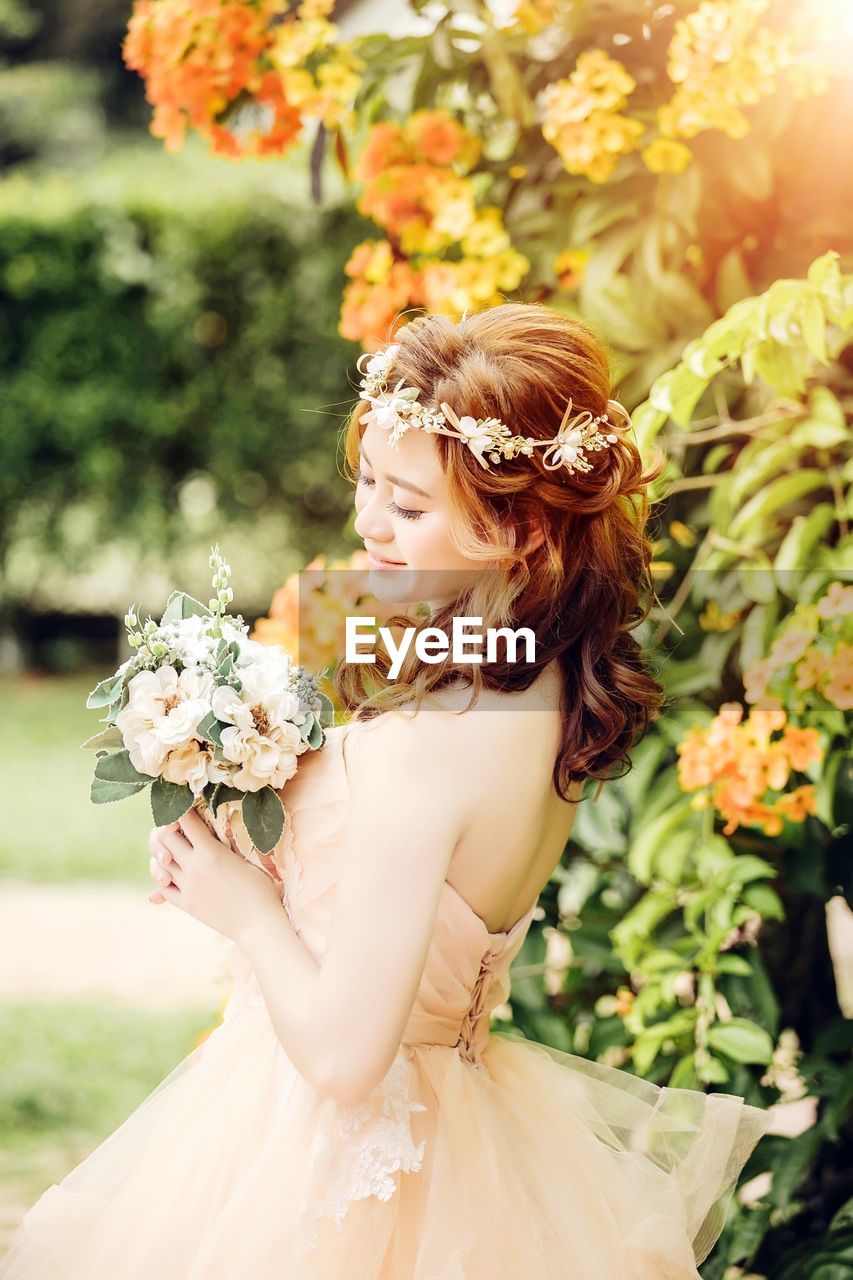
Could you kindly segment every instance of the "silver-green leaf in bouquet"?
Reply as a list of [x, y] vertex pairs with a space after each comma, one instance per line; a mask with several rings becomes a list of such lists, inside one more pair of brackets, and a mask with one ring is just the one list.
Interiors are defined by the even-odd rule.
[[150, 785], [151, 809], [156, 826], [169, 825], [194, 808], [223, 842], [269, 873], [267, 856], [281, 839], [287, 814], [280, 792], [297, 771], [299, 755], [324, 747], [326, 727], [334, 721], [331, 699], [319, 691], [316, 677], [294, 662], [284, 648], [251, 640], [243, 617], [226, 612], [233, 597], [229, 567], [215, 546], [210, 556], [214, 594], [207, 605], [180, 591], [172, 592], [159, 624], [150, 618], [142, 625], [133, 606], [124, 618], [133, 655], [89, 694], [87, 707], [105, 710], [104, 728], [81, 745], [97, 754], [90, 796], [94, 803], [107, 803], [133, 795]]

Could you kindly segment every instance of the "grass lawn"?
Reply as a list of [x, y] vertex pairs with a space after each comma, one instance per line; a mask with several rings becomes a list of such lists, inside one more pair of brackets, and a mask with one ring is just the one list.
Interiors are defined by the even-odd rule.
[[79, 745], [102, 728], [103, 710], [86, 710], [86, 697], [104, 672], [65, 676], [34, 676], [0, 677], [0, 688], [6, 728], [0, 749], [0, 775], [11, 780], [10, 803], [4, 806], [4, 822], [0, 831], [0, 875], [35, 881], [59, 882], [76, 879], [125, 880], [145, 887], [149, 882], [147, 840], [152, 821], [147, 790], [115, 804], [94, 805], [88, 795], [96, 756]]
[[0, 1007], [0, 1043], [3, 1047], [4, 1070], [0, 1075], [0, 1252], [25, 1211], [47, 1187], [64, 1176], [119, 1125], [196, 1044], [204, 1032], [221, 1022], [220, 1010], [192, 1008], [154, 1012], [130, 1009], [119, 1003], [76, 1003], [22, 1004]]

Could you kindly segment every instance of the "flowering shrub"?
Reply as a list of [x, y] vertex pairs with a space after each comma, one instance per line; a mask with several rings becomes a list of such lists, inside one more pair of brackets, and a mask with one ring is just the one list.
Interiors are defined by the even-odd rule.
[[[783, 829], [783, 818], [801, 823], [807, 814], [815, 812], [814, 784], [801, 784], [788, 791], [784, 790], [793, 771], [803, 771], [811, 764], [820, 764], [823, 755], [816, 729], [797, 729], [787, 725], [784, 711], [778, 707], [753, 709], [746, 720], [742, 719], [743, 709], [739, 703], [724, 703], [707, 728], [690, 730], [678, 745], [680, 786], [687, 791], [701, 789], [692, 804], [699, 809], [711, 804], [726, 821], [722, 834], [730, 835], [741, 825], [760, 827], [768, 835], [779, 835]], [[767, 792], [780, 793], [777, 798], [766, 800]], [[771, 737], [775, 731], [782, 731], [778, 738]]]
[[548, 85], [540, 94], [540, 107], [544, 110], [541, 127], [544, 138], [554, 146], [569, 173], [581, 174], [598, 183], [605, 182], [613, 173], [620, 157], [631, 152], [646, 132], [646, 126], [639, 120], [623, 113], [629, 96], [636, 87], [636, 82], [621, 64], [599, 48], [581, 53], [571, 76]]
[[287, 0], [197, 0], [191, 6], [178, 0], [136, 0], [123, 47], [125, 63], [145, 78], [147, 97], [155, 108], [150, 131], [172, 151], [180, 149], [188, 126], [209, 139], [213, 152], [231, 157], [285, 155], [301, 134], [304, 117], [315, 117], [331, 127], [353, 124], [351, 104], [362, 64], [348, 45], [333, 46], [337, 28], [327, 20], [334, 0], [303, 0], [293, 13]]
[[[512, 248], [498, 206], [476, 207], [474, 182], [467, 175], [481, 154], [482, 142], [442, 110], [417, 110], [403, 126], [385, 122], [372, 127], [353, 175], [365, 185], [356, 207], [387, 230], [389, 238], [383, 241], [366, 241], [356, 247], [344, 269], [352, 281], [344, 292], [340, 332], [353, 340], [363, 338], [368, 315], [371, 335], [391, 331], [396, 313], [414, 305], [449, 316], [500, 301], [500, 291], [516, 289], [529, 268], [529, 260]], [[459, 251], [459, 262], [443, 256], [451, 247]], [[381, 344], [369, 340], [368, 349]]]
[[[491, 304], [520, 287], [537, 297], [580, 294], [581, 310], [612, 333], [617, 344], [632, 352], [652, 348], [666, 336], [644, 303], [650, 291], [670, 298], [664, 322], [686, 336], [711, 319], [701, 294], [714, 291], [692, 216], [701, 204], [693, 170], [708, 190], [709, 235], [719, 236], [723, 220], [713, 214], [717, 198], [722, 210], [733, 178], [690, 142], [709, 132], [742, 142], [755, 127], [757, 152], [773, 137], [768, 124], [749, 113], [772, 98], [778, 122], [792, 104], [826, 92], [834, 82], [825, 45], [833, 36], [830, 24], [810, 21], [791, 0], [710, 0], [643, 10], [639, 28], [630, 7], [611, 1], [583, 12], [561, 0], [535, 0], [444, 14], [431, 37], [372, 36], [343, 43], [329, 19], [332, 0], [205, 0], [188, 8], [175, 0], [136, 0], [125, 46], [125, 61], [143, 76], [154, 113], [151, 130], [174, 150], [191, 126], [224, 155], [282, 156], [294, 146], [310, 116], [318, 125], [315, 162], [330, 135], [336, 160], [349, 178], [351, 139], [365, 137], [351, 176], [362, 188], [357, 207], [386, 231], [385, 239], [364, 239], [349, 259], [339, 332], [369, 351], [390, 340], [401, 313], [423, 307], [453, 316]], [[671, 199], [686, 215], [678, 221], [654, 212], [656, 183], [682, 177]], [[638, 370], [635, 398], [644, 395], [652, 378]], [[767, 168], [764, 156], [749, 152], [744, 162], [753, 169]], [[732, 226], [730, 250], [739, 254], [742, 234]], [[679, 267], [684, 270], [678, 289], [664, 286]]]

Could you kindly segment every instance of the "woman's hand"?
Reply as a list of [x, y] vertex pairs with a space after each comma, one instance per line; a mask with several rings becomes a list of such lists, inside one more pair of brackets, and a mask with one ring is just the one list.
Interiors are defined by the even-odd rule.
[[197, 813], [191, 809], [177, 822], [152, 829], [149, 841], [151, 874], [161, 887], [148, 897], [152, 903], [170, 902], [234, 941], [238, 941], [255, 922], [272, 908], [282, 910], [277, 890], [270, 876], [237, 854], [211, 831]]

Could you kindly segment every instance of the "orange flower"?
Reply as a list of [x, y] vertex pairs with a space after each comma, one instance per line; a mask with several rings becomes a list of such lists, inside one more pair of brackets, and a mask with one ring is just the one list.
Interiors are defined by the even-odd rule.
[[[693, 802], [698, 809], [711, 802], [726, 822], [724, 834], [729, 835], [740, 825], [760, 827], [767, 835], [779, 835], [784, 819], [802, 821], [811, 802], [809, 787], [799, 787], [788, 793], [783, 790], [788, 784], [792, 770], [804, 770], [809, 764], [820, 762], [823, 754], [816, 729], [787, 726], [785, 711], [775, 699], [765, 704], [754, 707], [745, 721], [741, 703], [725, 703], [707, 727], [689, 730], [677, 747], [679, 783], [683, 790], [700, 792]], [[783, 731], [779, 737], [772, 737], [779, 729]]]
[[797, 665], [795, 669], [795, 689], [803, 691], [819, 685], [827, 669], [828, 660], [826, 655], [813, 648], [806, 652], [803, 658]]
[[283, 24], [280, 20], [289, 7], [285, 0], [192, 0], [136, 0], [122, 47], [124, 62], [146, 80], [146, 97], [154, 108], [150, 129], [172, 152], [181, 148], [188, 126], [205, 136], [215, 153], [233, 158], [287, 154], [303, 129], [300, 109], [288, 100], [282, 73], [274, 67], [271, 56], [284, 34], [305, 33], [305, 48], [314, 50], [334, 27], [315, 20], [312, 6], [303, 3], [298, 14], [288, 14]]
[[812, 632], [789, 627], [771, 644], [770, 654], [775, 663], [780, 666], [797, 661], [806, 651], [812, 639]]
[[[476, 207], [474, 182], [466, 175], [479, 158], [482, 142], [443, 109], [418, 110], [403, 124], [385, 121], [372, 125], [353, 174], [365, 185], [356, 207], [387, 230], [388, 240], [358, 247], [345, 267], [353, 282], [345, 290], [339, 329], [344, 337], [361, 341], [366, 351], [373, 351], [390, 341], [400, 323], [399, 313], [419, 307], [455, 317], [502, 301], [506, 292], [516, 289], [531, 263], [512, 248], [499, 206]], [[460, 258], [452, 261], [443, 256], [454, 245]]]
[[853, 615], [853, 585], [844, 585], [840, 582], [836, 581], [829, 586], [825, 595], [818, 601], [817, 608], [818, 615], [822, 618], [828, 619]]
[[810, 763], [819, 763], [823, 755], [817, 730], [813, 728], [800, 728], [789, 726], [786, 730], [782, 740], [784, 748], [788, 755], [792, 768], [802, 772]]

